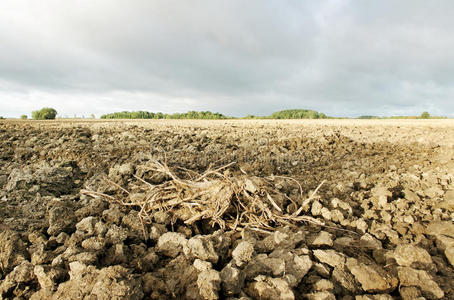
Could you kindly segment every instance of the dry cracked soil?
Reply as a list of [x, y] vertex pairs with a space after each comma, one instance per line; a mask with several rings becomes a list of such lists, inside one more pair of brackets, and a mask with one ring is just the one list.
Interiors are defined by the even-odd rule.
[[[346, 299], [454, 299], [454, 122], [450, 120], [417, 120], [229, 121], [17, 121], [0, 121], [0, 299]], [[165, 172], [154, 167], [158, 161], [165, 167]], [[222, 188], [213, 191], [214, 184], [222, 182]]]

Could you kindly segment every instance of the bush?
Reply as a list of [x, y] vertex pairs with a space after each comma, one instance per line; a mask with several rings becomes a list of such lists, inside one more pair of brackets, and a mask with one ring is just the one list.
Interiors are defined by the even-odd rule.
[[422, 113], [420, 117], [422, 119], [429, 119], [430, 117], [430, 116], [429, 112], [426, 111]]
[[32, 112], [32, 118], [36, 120], [44, 120], [55, 119], [57, 112], [55, 109], [51, 108], [42, 108], [41, 110], [35, 111]]
[[27, 115], [21, 115], [20, 118], [24, 120], [28, 118]]

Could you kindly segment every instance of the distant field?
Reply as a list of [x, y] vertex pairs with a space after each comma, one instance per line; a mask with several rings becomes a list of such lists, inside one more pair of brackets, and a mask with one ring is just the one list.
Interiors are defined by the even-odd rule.
[[390, 141], [406, 143], [416, 142], [449, 145], [454, 145], [454, 119], [428, 119], [424, 120], [404, 119], [369, 120], [365, 119], [340, 119], [266, 120], [168, 120], [164, 119], [158, 120], [150, 120], [136, 119], [132, 120], [122, 119], [107, 120], [93, 119], [61, 119], [42, 121], [9, 119], [2, 121], [15, 123], [44, 124], [48, 126], [74, 126], [78, 125], [98, 127], [107, 126], [127, 126], [131, 125], [156, 128], [177, 127], [185, 128], [192, 127], [212, 127], [225, 132], [232, 128], [242, 128], [246, 130], [257, 128], [272, 128], [286, 135], [291, 135], [301, 133], [313, 135], [322, 135], [337, 130], [354, 139], [364, 141]]

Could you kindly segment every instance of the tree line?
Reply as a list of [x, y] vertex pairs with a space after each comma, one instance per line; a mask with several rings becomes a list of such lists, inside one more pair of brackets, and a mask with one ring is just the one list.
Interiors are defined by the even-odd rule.
[[359, 119], [447, 119], [447, 117], [439, 116], [431, 116], [429, 112], [426, 111], [421, 114], [422, 115], [416, 116], [400, 116], [382, 117], [370, 115], [364, 115], [357, 118]]
[[227, 119], [228, 117], [224, 115], [219, 113], [215, 113], [208, 111], [190, 111], [186, 113], [181, 113], [167, 114], [159, 112], [156, 113], [152, 112], [142, 111], [138, 111], [132, 112], [125, 111], [121, 112], [117, 112], [103, 115], [102, 114], [101, 119]]
[[[191, 111], [184, 113], [176, 113], [170, 114], [159, 112], [155, 113], [146, 111], [121, 111], [102, 115], [100, 119], [206, 119], [210, 120], [225, 119], [237, 119], [234, 117], [230, 117], [217, 112], [214, 113], [209, 111]], [[304, 109], [292, 109], [275, 112], [268, 116], [260, 116], [248, 115], [241, 119], [318, 119], [337, 118], [335, 117], [330, 117], [323, 113], [312, 110]], [[448, 117], [432, 116], [427, 112], [423, 112], [420, 116], [400, 116], [382, 117], [371, 115], [364, 115], [356, 118], [359, 119], [440, 119]], [[32, 118], [36, 120], [46, 120], [55, 119], [57, 115], [57, 111], [53, 108], [45, 107], [40, 110], [32, 111]], [[22, 115], [20, 119], [27, 119], [27, 115]], [[90, 118], [95, 119], [95, 117], [93, 113]], [[0, 120], [4, 118], [0, 116]]]

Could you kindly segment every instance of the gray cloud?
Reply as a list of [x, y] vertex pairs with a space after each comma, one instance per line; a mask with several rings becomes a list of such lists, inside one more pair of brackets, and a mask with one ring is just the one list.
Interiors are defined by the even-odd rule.
[[0, 2], [0, 112], [5, 115], [16, 116], [43, 106], [53, 106], [64, 116], [98, 114], [119, 110], [183, 111], [191, 109], [220, 111], [230, 115], [267, 114], [284, 108], [312, 108], [332, 115], [351, 116], [366, 114], [384, 115], [395, 114], [420, 114], [424, 109], [436, 114], [454, 116], [454, 90], [452, 86], [454, 70], [454, 19], [454, 5], [449, 1], [384, 1], [376, 2], [340, 1], [191, 1], [130, 1], [46, 0], [38, 2], [29, 0], [5, 0]]

